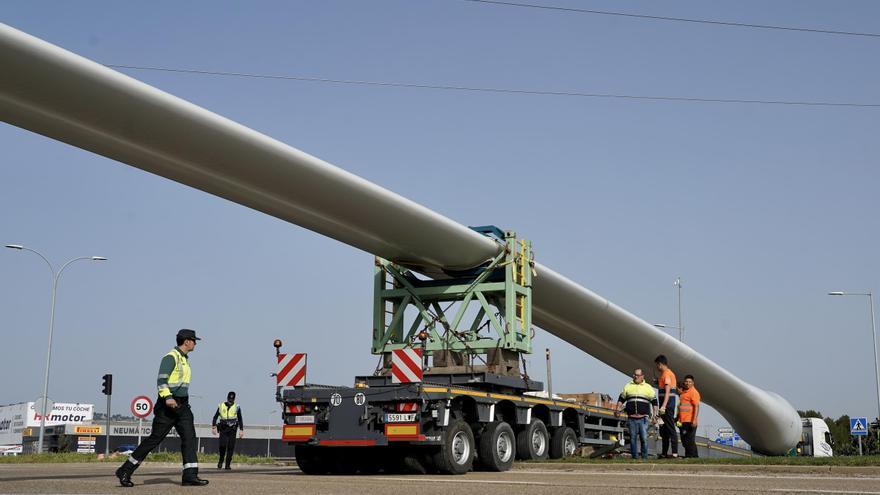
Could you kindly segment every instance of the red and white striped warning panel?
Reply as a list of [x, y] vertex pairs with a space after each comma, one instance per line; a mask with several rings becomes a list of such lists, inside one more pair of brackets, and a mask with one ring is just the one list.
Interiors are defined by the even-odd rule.
[[278, 362], [276, 372], [276, 385], [284, 387], [291, 387], [300, 386], [305, 384], [307, 355], [303, 353], [295, 354], [278, 354], [277, 358]]
[[395, 408], [396, 412], [419, 412], [419, 402], [401, 402], [395, 404]]
[[403, 349], [392, 350], [392, 363], [391, 370], [393, 383], [414, 383], [421, 382], [423, 374], [422, 363], [422, 349], [405, 348]]

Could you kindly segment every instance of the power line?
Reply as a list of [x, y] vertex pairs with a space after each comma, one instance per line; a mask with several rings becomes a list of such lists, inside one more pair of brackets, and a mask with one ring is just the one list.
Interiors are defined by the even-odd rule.
[[586, 14], [590, 14], [625, 17], [653, 20], [696, 23], [725, 26], [764, 29], [827, 34], [836, 35], [870, 37], [880, 38], [880, 34], [874, 33], [840, 31], [824, 29], [804, 28], [786, 26], [744, 23], [703, 19], [684, 18], [627, 13], [623, 12], [605, 11], [555, 6], [530, 4], [496, 0], [462, 0], [469, 2], [501, 6], [528, 8], [539, 9]]
[[525, 89], [469, 86], [427, 84], [385, 81], [338, 79], [293, 75], [279, 75], [215, 71], [161, 67], [139, 66], [115, 64], [104, 64], [108, 67], [119, 69], [154, 71], [200, 75], [300, 81], [308, 82], [385, 87], [493, 93], [505, 94], [594, 98], [603, 98], [681, 102], [753, 104], [801, 106], [846, 107], [880, 107], [880, 104], [851, 102], [768, 100], [728, 98], [714, 98], [671, 96], [659, 96], [568, 91], [529, 90]]

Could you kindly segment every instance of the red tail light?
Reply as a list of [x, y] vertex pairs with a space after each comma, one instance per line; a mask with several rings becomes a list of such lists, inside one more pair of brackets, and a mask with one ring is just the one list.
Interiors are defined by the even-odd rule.
[[292, 413], [296, 414], [304, 412], [304, 405], [298, 404], [288, 404], [286, 407], [288, 413]]

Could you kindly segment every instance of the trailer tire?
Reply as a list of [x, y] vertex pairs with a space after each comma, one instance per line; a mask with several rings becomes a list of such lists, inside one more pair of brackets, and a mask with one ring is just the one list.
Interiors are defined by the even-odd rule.
[[441, 446], [433, 455], [433, 464], [442, 474], [464, 474], [472, 469], [475, 451], [475, 444], [473, 432], [469, 425], [464, 420], [456, 420], [443, 432]]
[[517, 458], [523, 460], [542, 460], [547, 459], [549, 450], [550, 438], [545, 424], [539, 419], [533, 419], [531, 423], [518, 432], [516, 436]]
[[505, 422], [494, 422], [486, 425], [480, 437], [479, 444], [479, 456], [478, 463], [481, 470], [490, 471], [501, 472], [510, 470], [515, 459], [517, 447], [516, 436], [511, 426]]
[[295, 459], [300, 470], [305, 474], [313, 475], [314, 474], [326, 474], [330, 472], [333, 467], [332, 457], [327, 448], [323, 448], [307, 445], [296, 445], [294, 448]]
[[554, 431], [550, 441], [549, 456], [552, 459], [560, 459], [566, 457], [572, 456], [577, 449], [578, 443], [577, 437], [573, 429], [569, 427], [560, 427]]

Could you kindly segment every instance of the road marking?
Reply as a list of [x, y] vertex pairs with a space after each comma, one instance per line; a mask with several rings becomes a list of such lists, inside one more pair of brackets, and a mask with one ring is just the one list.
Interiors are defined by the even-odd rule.
[[[421, 481], [472, 484], [496, 484], [574, 487], [573, 485], [534, 481], [477, 480], [471, 479], [427, 477], [423, 476], [403, 477], [371, 477], [365, 477], [363, 481], [383, 481], [416, 482]], [[766, 493], [804, 493], [838, 495], [880, 495], [878, 491], [808, 489], [803, 488], [760, 488], [759, 491]], [[723, 487], [719, 488], [709, 487], [700, 487], [699, 491], [744, 492], [754, 493], [756, 488], [739, 488]], [[680, 487], [644, 487], [633, 486], [620, 488], [645, 488], [653, 490], [680, 490]], [[845, 478], [849, 481], [853, 478]]]
[[860, 491], [838, 490], [807, 489], [761, 489], [765, 492], [784, 493], [806, 493], [829, 494], [844, 494], [867, 495], [873, 495], [880, 494], [880, 492], [872, 491]]
[[513, 470], [509, 473], [522, 474], [554, 474], [577, 475], [586, 476], [590, 475], [627, 476], [652, 476], [685, 477], [722, 478], [746, 478], [800, 480], [822, 480], [845, 481], [880, 481], [880, 477], [872, 476], [873, 477], [853, 476], [826, 476], [821, 474], [809, 475], [774, 475], [752, 474], [700, 473], [656, 472], [622, 471], [581, 471], [581, 472], [549, 470]]
[[405, 477], [368, 477], [363, 480], [397, 481], [427, 481], [436, 482], [434, 481], [453, 483], [472, 483], [495, 484], [531, 485], [548, 486], [566, 486], [547, 482], [534, 481], [496, 480], [463, 479], [453, 478], [443, 478], [419, 476], [417, 475], [409, 478]]

